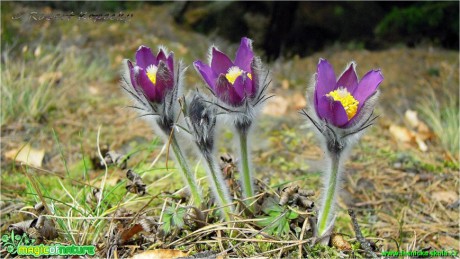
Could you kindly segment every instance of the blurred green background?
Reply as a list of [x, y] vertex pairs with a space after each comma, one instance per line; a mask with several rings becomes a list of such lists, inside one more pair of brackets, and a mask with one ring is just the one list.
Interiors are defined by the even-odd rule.
[[[22, 2], [22, 4], [34, 8], [48, 7], [65, 11], [113, 12], [140, 9], [145, 4], [152, 5], [175, 4], [171, 14], [178, 25], [212, 36], [216, 34], [233, 42], [238, 42], [243, 34], [254, 39], [257, 48], [263, 50], [268, 59], [275, 59], [281, 56], [290, 57], [295, 55], [306, 56], [335, 44], [343, 44], [349, 48], [376, 50], [386, 48], [395, 44], [403, 44], [412, 47], [422, 44], [429, 44], [450, 49], [459, 49], [459, 1], [428, 1], [394, 2], [390, 1], [370, 2], [349, 1], [345, 2], [307, 2], [255, 1], [251, 2], [237, 1], [200, 2], [184, 1], [173, 3], [164, 1], [152, 2], [124, 2], [120, 1], [94, 2], [49, 1], [37, 2]], [[9, 26], [9, 22], [2, 22], [2, 42], [12, 42], [15, 32]]]

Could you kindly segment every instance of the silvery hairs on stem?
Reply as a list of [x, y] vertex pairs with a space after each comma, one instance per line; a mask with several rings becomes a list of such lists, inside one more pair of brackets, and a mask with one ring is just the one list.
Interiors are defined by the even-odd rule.
[[314, 87], [307, 88], [307, 96], [309, 103], [308, 111], [302, 109], [301, 113], [307, 117], [313, 125], [318, 138], [325, 153], [326, 157], [326, 168], [324, 176], [324, 188], [321, 200], [321, 210], [318, 216], [318, 224], [321, 224], [320, 220], [326, 219], [325, 230], [319, 225], [316, 231], [319, 238], [326, 242], [329, 240], [326, 236], [332, 231], [335, 219], [335, 202], [337, 194], [340, 189], [340, 183], [343, 177], [343, 162], [349, 155], [351, 148], [359, 139], [362, 134], [368, 127], [372, 126], [378, 116], [374, 116], [374, 109], [379, 94], [378, 90], [371, 96], [367, 100], [353, 124], [346, 128], [337, 127], [325, 119], [320, 119], [315, 109], [314, 101]]
[[212, 154], [214, 150], [214, 143], [215, 131], [217, 116], [217, 108], [211, 105], [205, 101], [206, 99], [199, 92], [195, 92], [188, 103], [185, 108], [185, 120], [192, 136], [200, 152], [207, 156]]
[[[162, 59], [158, 62], [153, 56], [148, 48], [141, 46], [136, 55], [136, 66], [132, 66], [132, 64], [129, 60], [125, 60], [122, 75], [121, 86], [125, 91], [133, 100], [135, 104], [131, 107], [139, 112], [141, 117], [145, 119], [153, 128], [155, 132], [163, 137], [165, 143], [170, 143], [177, 163], [181, 169], [183, 180], [190, 189], [195, 206], [200, 206], [202, 202], [201, 190], [197, 183], [194, 175], [189, 168], [187, 161], [178, 143], [173, 130], [180, 128], [175, 123], [180, 114], [180, 106], [178, 97], [182, 89], [182, 79], [185, 70], [180, 61], [176, 68], [176, 72], [172, 73], [171, 59], [164, 61], [164, 55], [161, 47], [159, 55]], [[137, 65], [147, 66], [147, 74]], [[150, 99], [147, 93], [149, 91], [154, 91], [150, 93]], [[156, 63], [158, 66], [155, 70]]]
[[206, 102], [204, 97], [197, 91], [183, 107], [185, 118], [189, 132], [193, 139], [199, 151], [202, 155], [206, 163], [208, 176], [212, 191], [221, 208], [222, 216], [228, 220], [232, 219], [230, 215], [233, 211], [232, 200], [226, 183], [223, 177], [223, 174], [215, 158], [214, 150], [216, 122], [217, 120], [217, 108], [214, 106]]
[[[260, 58], [254, 57], [251, 62], [252, 78], [255, 91], [252, 95], [248, 95], [246, 92], [241, 104], [235, 105], [230, 105], [225, 100], [225, 96], [215, 96], [213, 104], [220, 108], [226, 116], [223, 117], [227, 119], [234, 125], [234, 130], [238, 138], [238, 150], [240, 161], [238, 165], [240, 173], [240, 180], [243, 187], [243, 197], [249, 198], [254, 196], [253, 173], [250, 156], [250, 150], [248, 150], [248, 146], [250, 146], [250, 132], [255, 119], [261, 108], [263, 103], [273, 96], [265, 94], [270, 83], [268, 71], [263, 68]], [[225, 78], [221, 76], [218, 80], [225, 80]]]

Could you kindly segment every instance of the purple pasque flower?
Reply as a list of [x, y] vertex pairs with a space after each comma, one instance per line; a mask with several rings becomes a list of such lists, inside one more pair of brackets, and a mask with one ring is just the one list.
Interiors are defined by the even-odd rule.
[[356, 120], [359, 120], [361, 112], [367, 100], [378, 91], [378, 87], [383, 80], [380, 70], [370, 70], [359, 82], [355, 69], [355, 64], [351, 63], [349, 66], [337, 80], [333, 68], [328, 61], [324, 59], [320, 59], [317, 67], [317, 71], [315, 81], [314, 108], [319, 118], [326, 121], [339, 128], [348, 128], [356, 124]]
[[135, 105], [130, 107], [134, 108], [140, 113], [140, 117], [144, 117], [148, 121], [159, 127], [165, 135], [169, 136], [170, 132], [174, 125], [175, 120], [180, 107], [177, 98], [181, 94], [183, 74], [185, 70], [181, 62], [177, 62], [176, 66], [174, 71], [174, 55], [171, 51], [166, 57], [167, 52], [164, 48], [160, 47], [157, 55], [154, 55], [148, 46], [140, 46], [136, 52], [136, 63], [126, 60], [123, 61], [123, 71], [121, 77], [122, 81], [121, 86], [125, 91], [134, 101]]
[[256, 95], [258, 90], [255, 81], [252, 66], [254, 55], [252, 48], [252, 41], [244, 36], [236, 53], [236, 57], [233, 61], [225, 54], [214, 47], [211, 50], [211, 60], [210, 65], [204, 64], [202, 61], [198, 60], [194, 62], [194, 66], [201, 75], [212, 91], [217, 97], [225, 103], [235, 107], [241, 106], [246, 98], [254, 98]]
[[136, 53], [136, 63], [134, 66], [130, 60], [127, 60], [130, 73], [131, 82], [136, 91], [141, 91], [146, 97], [148, 101], [156, 103], [162, 103], [166, 95], [174, 86], [174, 63], [173, 59], [175, 57], [171, 51], [166, 57], [165, 50], [161, 48], [156, 56], [154, 56], [150, 48], [142, 45], [138, 49]]

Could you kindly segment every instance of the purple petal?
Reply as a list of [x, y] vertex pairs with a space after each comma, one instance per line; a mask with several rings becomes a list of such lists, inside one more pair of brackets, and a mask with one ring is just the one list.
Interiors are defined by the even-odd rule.
[[132, 86], [136, 89], [137, 89], [137, 85], [135, 83], [135, 77], [134, 68], [132, 62], [129, 60], [127, 60], [127, 62], [130, 74], [130, 78]]
[[335, 101], [327, 96], [324, 96], [318, 99], [318, 105], [316, 110], [319, 117], [338, 127], [342, 127], [344, 125], [348, 122], [348, 117], [344, 108], [340, 102], [339, 101]]
[[241, 75], [237, 77], [234, 82], [233, 85], [234, 90], [238, 93], [238, 95], [244, 98], [246, 95], [246, 88], [245, 90], [246, 84], [244, 83], [248, 80], [242, 75]]
[[198, 72], [199, 72], [208, 85], [212, 90], [215, 90], [215, 87], [217, 76], [213, 70], [209, 66], [198, 60], [193, 63]]
[[328, 62], [328, 61], [324, 59], [320, 59], [319, 63], [317, 67], [316, 79], [315, 88], [315, 100], [316, 102], [320, 102], [321, 98], [336, 88], [336, 79], [335, 74], [333, 68]]
[[158, 95], [156, 99], [158, 103], [159, 102], [163, 102], [164, 100], [165, 95], [174, 87], [174, 83], [173, 76], [171, 72], [164, 61], [160, 61], [159, 63], [157, 72], [156, 77], [156, 83], [155, 87], [157, 91]]
[[214, 92], [219, 99], [228, 104], [233, 106], [237, 106], [241, 105], [242, 101], [244, 100], [244, 96], [240, 96], [236, 91], [235, 89], [226, 78], [225, 75], [221, 74], [220, 75], [217, 80], [215, 87], [215, 91]]
[[147, 47], [142, 45], [143, 46], [140, 46], [136, 53], [136, 65], [143, 69], [146, 69], [149, 65], [153, 64], [157, 65], [157, 60], [153, 54], [152, 53], [151, 49]]
[[234, 63], [236, 65], [245, 71], [248, 72], [250, 71], [252, 59], [254, 58], [254, 54], [252, 50], [252, 41], [249, 39], [245, 37], [241, 38], [241, 42], [236, 54], [236, 57]]
[[343, 127], [348, 121], [348, 116], [341, 102], [337, 101], [333, 101], [332, 103], [332, 107], [333, 113], [332, 122], [335, 126], [339, 127]]
[[142, 90], [149, 101], [154, 102], [158, 102], [159, 97], [155, 86], [150, 80], [143, 69], [139, 67], [138, 69], [137, 78], [137, 84], [141, 86]]
[[239, 94], [244, 97], [252, 98], [255, 96], [256, 92], [253, 81], [246, 75], [241, 75], [235, 80], [234, 85], [233, 85], [238, 94]]
[[319, 98], [317, 103], [315, 106], [317, 114], [320, 119], [324, 119], [330, 121], [333, 116], [332, 115], [331, 102], [332, 102], [330, 98], [326, 96], [321, 96], [323, 97]]
[[362, 78], [355, 90], [352, 94], [356, 100], [358, 100], [359, 103], [358, 108], [358, 112], [360, 111], [359, 110], [364, 104], [367, 99], [375, 93], [378, 87], [383, 80], [383, 76], [380, 70], [371, 70]]
[[248, 77], [246, 77], [245, 82], [245, 90], [246, 96], [248, 96], [250, 98], [254, 98], [256, 96], [257, 90], [255, 86], [254, 81]]
[[226, 74], [229, 68], [233, 66], [232, 62], [225, 54], [213, 47], [212, 50], [212, 54], [211, 67], [213, 71], [217, 74]]
[[[162, 48], [161, 47], [157, 55], [157, 62], [160, 62], [162, 59], [162, 61], [166, 61], [166, 56]], [[155, 64], [155, 65], [159, 65], [157, 64], [159, 63]]]
[[353, 93], [356, 88], [358, 84], [358, 80], [357, 75], [355, 69], [355, 64], [351, 63], [348, 68], [340, 77], [337, 82], [337, 86], [340, 87], [344, 86], [343, 87], [347, 88], [348, 92]]

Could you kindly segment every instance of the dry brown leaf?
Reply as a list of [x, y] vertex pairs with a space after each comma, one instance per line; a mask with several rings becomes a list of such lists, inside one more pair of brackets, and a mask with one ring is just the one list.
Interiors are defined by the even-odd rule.
[[331, 242], [334, 247], [342, 251], [348, 251], [352, 249], [352, 248], [348, 241], [345, 240], [342, 235], [337, 234], [333, 234], [331, 238]]
[[428, 151], [428, 147], [425, 143], [421, 136], [418, 134], [415, 135], [415, 140], [419, 148], [422, 152], [424, 152]]
[[[408, 110], [405, 113], [405, 120], [410, 127], [415, 131], [416, 136], [419, 140], [424, 141], [433, 137], [433, 133], [426, 124], [422, 121], [418, 119], [418, 116], [416, 111]], [[417, 141], [416, 139], [417, 143], [419, 143], [418, 139]], [[420, 148], [420, 143], [419, 146]]]
[[291, 104], [293, 108], [293, 109], [297, 110], [305, 108], [307, 104], [307, 102], [305, 98], [302, 94], [298, 93], [296, 93], [290, 98], [291, 100]]
[[132, 259], [165, 259], [183, 257], [187, 257], [188, 253], [178, 250], [168, 249], [156, 249], [154, 250], [149, 250], [139, 254], [134, 255]]
[[130, 228], [126, 229], [125, 228], [121, 234], [121, 243], [123, 244], [130, 239], [135, 235], [142, 231], [143, 231], [143, 226], [142, 228], [141, 224], [136, 224]]
[[263, 108], [263, 113], [268, 115], [275, 116], [281, 116], [285, 114], [287, 112], [289, 104], [288, 100], [286, 98], [279, 96], [274, 96], [274, 97], [268, 100], [266, 105], [264, 109]]
[[457, 200], [459, 199], [459, 195], [454, 191], [436, 191], [431, 194], [431, 196], [434, 200], [445, 203], [452, 203]]
[[402, 142], [408, 143], [412, 142], [414, 138], [414, 134], [408, 129], [407, 128], [395, 125], [391, 125], [389, 129], [390, 132], [395, 139]]
[[435, 135], [434, 134], [425, 123], [421, 122], [420, 122], [416, 129], [418, 133], [424, 136], [426, 136], [426, 139], [431, 138]]
[[414, 129], [417, 128], [420, 123], [419, 119], [418, 118], [417, 112], [412, 110], [407, 110], [405, 113], [405, 117], [404, 117], [406, 122], [410, 125], [410, 127]]
[[424, 141], [430, 137], [426, 133], [422, 134], [420, 134], [414, 131], [407, 129], [407, 128], [395, 125], [391, 125], [389, 129], [390, 132], [393, 137], [398, 141], [405, 143], [416, 144], [421, 151], [426, 152], [428, 149], [428, 147]]
[[38, 167], [42, 167], [42, 162], [45, 155], [45, 150], [43, 149], [36, 149], [31, 147], [30, 144], [26, 144], [20, 148], [11, 150], [5, 153], [5, 156], [7, 159], [14, 160], [17, 162], [22, 162], [32, 166]]

